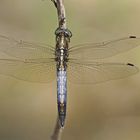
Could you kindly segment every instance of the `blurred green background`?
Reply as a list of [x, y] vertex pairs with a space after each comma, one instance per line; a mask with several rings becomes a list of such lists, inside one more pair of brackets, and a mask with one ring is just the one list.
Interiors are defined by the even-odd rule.
[[[108, 82], [96, 85], [75, 85], [71, 83], [68, 83], [68, 105], [66, 126], [63, 135], [62, 140], [140, 140], [140, 134], [140, 72], [139, 74], [120, 80]], [[34, 84], [17, 80], [10, 77], [0, 75], [0, 140], [49, 140], [49, 138], [52, 133], [54, 127], [57, 114], [56, 97], [56, 81], [49, 84]], [[78, 0], [64, 0], [67, 16], [68, 27], [70, 28], [73, 34], [71, 44], [90, 42], [100, 42], [130, 35], [135, 35], [140, 36], [140, 0], [88, 0], [84, 1]], [[54, 38], [55, 40], [54, 31], [57, 26], [57, 19], [56, 10], [50, 0], [4, 0], [0, 0], [0, 34], [12, 37], [16, 39], [20, 39], [33, 42], [40, 42], [55, 45]], [[108, 61], [119, 62], [128, 62], [133, 63], [140, 67], [140, 46], [130, 51], [108, 59]], [[0, 57], [1, 58], [5, 57], [1, 52]]]

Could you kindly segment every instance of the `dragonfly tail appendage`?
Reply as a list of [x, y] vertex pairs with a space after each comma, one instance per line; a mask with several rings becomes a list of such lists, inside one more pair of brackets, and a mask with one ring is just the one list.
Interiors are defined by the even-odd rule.
[[58, 108], [59, 114], [58, 112], [59, 116], [59, 119], [61, 127], [64, 127], [65, 123], [66, 113], [66, 103], [58, 103]]

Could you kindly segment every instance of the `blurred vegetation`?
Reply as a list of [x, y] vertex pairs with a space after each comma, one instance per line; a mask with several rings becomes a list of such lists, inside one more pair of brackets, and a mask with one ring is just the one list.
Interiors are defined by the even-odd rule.
[[[63, 139], [68, 140], [129, 140], [140, 140], [140, 90], [140, 74], [120, 80], [94, 85], [74, 85], [69, 82], [68, 97], [68, 106], [67, 121], [63, 136]], [[52, 132], [57, 114], [56, 101], [56, 82], [48, 84], [35, 84], [19, 81], [9, 77], [1, 76], [0, 85], [0, 140], [48, 140]], [[73, 34], [71, 42], [72, 45], [77, 43], [92, 42], [98, 42], [126, 36], [131, 35], [129, 34], [140, 36], [140, 21], [139, 16], [140, 10], [139, 6], [140, 2], [139, 0], [119, 0], [115, 1], [111, 0], [88, 0], [84, 1], [78, 0], [74, 0], [68, 1], [64, 0], [67, 16], [68, 27], [70, 28]], [[57, 18], [54, 6], [50, 0], [40, 1], [42, 0], [0, 0], [0, 34], [9, 36], [18, 39], [34, 42], [40, 42], [55, 45], [54, 38], [55, 40], [54, 31], [57, 27]], [[124, 62], [130, 62], [135, 64], [140, 67], [140, 47], [126, 53], [111, 58], [107, 61]], [[0, 57], [3, 58], [2, 53]]]

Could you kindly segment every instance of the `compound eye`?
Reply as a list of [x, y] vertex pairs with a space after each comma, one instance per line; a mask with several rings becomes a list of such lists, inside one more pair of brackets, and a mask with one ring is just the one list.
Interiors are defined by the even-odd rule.
[[70, 37], [71, 39], [72, 35], [72, 32], [70, 30], [66, 29], [64, 33], [66, 37]]
[[57, 36], [61, 34], [62, 32], [63, 31], [59, 28], [58, 27], [55, 31], [55, 35]]
[[55, 35], [58, 36], [62, 34], [64, 34], [65, 37], [70, 37], [68, 38], [72, 37], [72, 35], [71, 31], [67, 29], [63, 29], [57, 28], [55, 32]]

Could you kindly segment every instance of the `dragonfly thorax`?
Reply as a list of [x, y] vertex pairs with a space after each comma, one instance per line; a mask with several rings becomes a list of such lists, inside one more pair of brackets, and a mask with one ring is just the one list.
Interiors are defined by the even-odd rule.
[[55, 55], [55, 59], [57, 63], [57, 67], [58, 69], [62, 69], [66, 70], [67, 65], [66, 64], [68, 61], [68, 55], [69, 57], [68, 53], [68, 49], [70, 40], [71, 35], [72, 36], [70, 31], [67, 29], [63, 30], [65, 29], [60, 29], [58, 28], [55, 33], [56, 35], [56, 46]]
[[66, 65], [67, 67], [66, 63], [68, 62], [68, 42], [67, 42], [65, 37], [63, 36], [61, 37], [59, 37], [56, 43], [55, 58], [55, 59], [57, 63], [57, 67], [60, 68], [66, 69]]
[[56, 58], [55, 59], [57, 63], [57, 67], [60, 68], [64, 68], [65, 70], [67, 65], [66, 64], [68, 61], [68, 50], [65, 48], [57, 48], [55, 54]]

